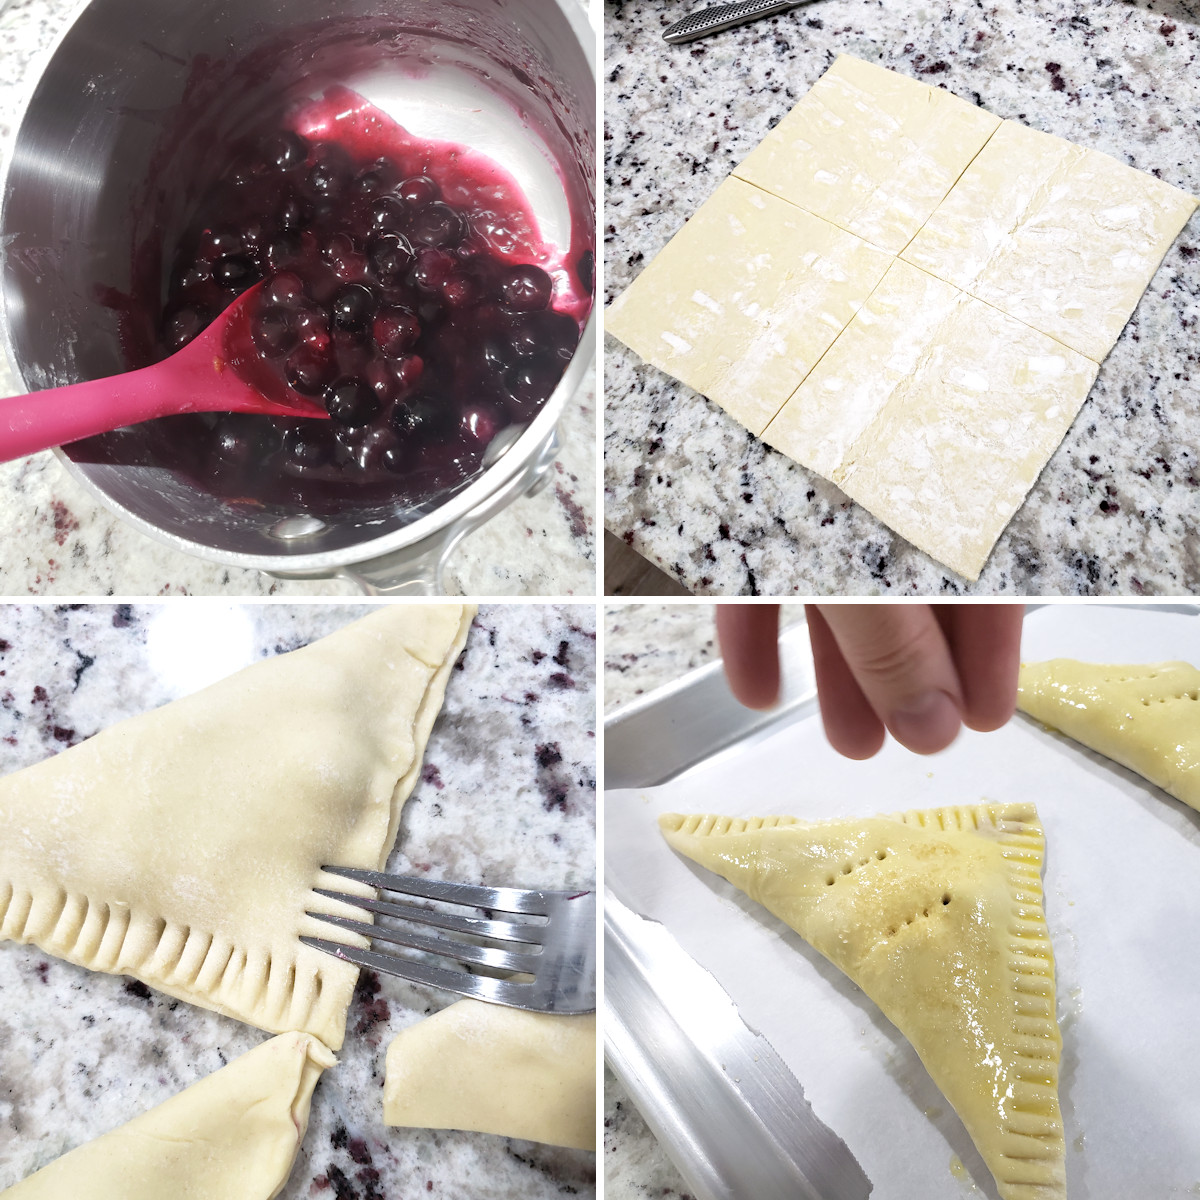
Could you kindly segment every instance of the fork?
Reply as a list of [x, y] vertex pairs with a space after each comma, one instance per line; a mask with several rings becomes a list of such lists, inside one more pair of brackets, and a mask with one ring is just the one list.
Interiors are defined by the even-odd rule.
[[[318, 888], [316, 894], [386, 917], [419, 924], [501, 945], [480, 944], [448, 936], [430, 936], [407, 929], [362, 922], [322, 912], [306, 914], [363, 937], [451, 959], [471, 966], [518, 975], [516, 979], [449, 969], [388, 952], [352, 946], [335, 941], [303, 936], [301, 942], [360, 966], [469, 997], [531, 1011], [564, 1014], [595, 1011], [596, 901], [592, 891], [547, 891], [487, 887], [436, 881], [351, 868], [325, 867], [325, 871], [384, 891], [486, 911], [486, 918], [453, 914], [414, 904], [360, 896]], [[495, 912], [527, 919], [494, 919]]]

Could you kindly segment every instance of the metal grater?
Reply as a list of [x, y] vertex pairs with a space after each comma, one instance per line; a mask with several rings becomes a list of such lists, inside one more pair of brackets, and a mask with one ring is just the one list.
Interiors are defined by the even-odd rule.
[[664, 40], [671, 44], [681, 44], [744, 24], [762, 17], [779, 14], [808, 0], [742, 0], [742, 2], [713, 6], [695, 12], [668, 27], [664, 34]]

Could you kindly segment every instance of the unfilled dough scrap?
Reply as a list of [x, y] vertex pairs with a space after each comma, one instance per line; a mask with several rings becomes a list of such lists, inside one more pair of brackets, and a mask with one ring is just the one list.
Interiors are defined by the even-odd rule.
[[669, 814], [658, 818], [664, 837], [675, 850], [720, 875], [778, 916], [857, 984], [910, 1041], [937, 1085], [957, 1112], [994, 1177], [1002, 1200], [1065, 1200], [1065, 1150], [1057, 1090], [1061, 1040], [1055, 1013], [1054, 961], [1042, 907], [1043, 833], [1032, 804], [951, 807], [871, 818], [807, 823], [790, 817], [746, 818]]
[[311, 1096], [322, 1071], [335, 1063], [332, 1053], [312, 1035], [293, 1033], [277, 1036], [125, 1125], [66, 1154], [2, 1194], [8, 1200], [242, 1200], [272, 1200], [285, 1186], [307, 1126]]
[[329, 926], [304, 913], [318, 910], [363, 919], [359, 910], [315, 895], [314, 887], [374, 893], [321, 871], [326, 864], [381, 869], [397, 832], [401, 807], [418, 777], [424, 747], [474, 611], [462, 605], [391, 605], [298, 651], [264, 660], [198, 693], [116, 725], [58, 755], [0, 781], [0, 934], [94, 970], [131, 975], [164, 992], [274, 1032], [304, 1030], [339, 1048], [358, 968], [298, 942], [302, 934], [327, 937]]
[[1197, 206], [1197, 200], [1177, 188], [1103, 154], [1005, 120], [906, 250], [902, 257], [1101, 363], [1114, 345], [1165, 254]]
[[994, 545], [1073, 422], [1099, 370], [1094, 362], [902, 261], [896, 262], [854, 320], [764, 432], [766, 442], [826, 477], [901, 536], [968, 579], [977, 579]]
[[841, 55], [767, 137], [736, 169], [734, 174], [895, 254], [901, 251], [932, 213], [1001, 122], [999, 118], [951, 94], [850, 56]]
[[1062, 659], [1020, 665], [1018, 704], [1021, 711], [1137, 773], [1200, 812], [1200, 670], [1184, 661], [1136, 665], [1106, 665]]
[[852, 235], [738, 179], [728, 178], [606, 313], [606, 329], [648, 361], [710, 398], [758, 436], [852, 317], [888, 268], [889, 257]]
[[595, 1015], [560, 1015], [533, 1013], [468, 999], [453, 1004], [401, 1032], [387, 1050], [384, 1102], [384, 1122], [393, 1126], [470, 1130], [588, 1150], [595, 1149], [597, 1044]]

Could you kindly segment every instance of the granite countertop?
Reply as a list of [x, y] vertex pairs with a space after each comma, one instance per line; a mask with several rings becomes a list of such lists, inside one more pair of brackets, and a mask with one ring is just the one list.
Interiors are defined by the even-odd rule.
[[[593, 606], [496, 606], [478, 615], [428, 744], [423, 775], [405, 806], [398, 842], [387, 869], [404, 872], [432, 864], [438, 876], [496, 885], [593, 886], [595, 878], [595, 611]], [[45, 955], [33, 946], [0, 944], [0, 1191], [66, 1151], [127, 1121], [265, 1040], [267, 1035], [238, 1021], [174, 1000], [129, 979], [85, 970]], [[362, 605], [244, 605], [196, 602], [129, 606], [6, 606], [0, 613], [0, 774], [38, 761], [133, 713], [167, 702], [256, 659], [305, 644], [364, 613]], [[366, 1200], [430, 1193], [451, 1200], [545, 1200], [563, 1194], [594, 1196], [595, 1155], [468, 1132], [387, 1129], [381, 1121], [385, 1049], [398, 1031], [455, 1000], [451, 995], [363, 973], [352, 1007], [340, 1063], [317, 1086], [309, 1129], [283, 1200], [314, 1196]]]
[[[1078, 417], [973, 586], [912, 547], [824, 480], [768, 448], [707, 400], [641, 361], [611, 337], [605, 340], [605, 515], [608, 528], [695, 592], [711, 594], [1184, 594], [1200, 590], [1200, 381], [1196, 329], [1200, 314], [1200, 218], [1197, 213], [1169, 252]], [[1004, 116], [1106, 153], [1200, 196], [1200, 157], [1194, 152], [1200, 115], [1200, 4], [1195, 0], [1101, 0], [1082, 9], [1056, 0], [966, 6], [946, 0], [826, 0], [679, 48], [666, 46], [660, 32], [690, 7], [673, 0], [609, 0], [605, 10], [606, 290], [610, 302], [828, 67], [838, 52], [849, 53], [939, 86]]]
[[[0, 595], [132, 596], [216, 594], [270, 596], [355, 594], [354, 585], [340, 580], [280, 581], [255, 571], [229, 568], [181, 553], [129, 527], [96, 502], [68, 475], [50, 451], [0, 466], [0, 506], [7, 534], [0, 546]], [[521, 499], [464, 540], [451, 557], [446, 587], [463, 595], [591, 595], [595, 591], [596, 383], [594, 366], [589, 367], [559, 426], [564, 444], [552, 483], [536, 497]], [[12, 0], [7, 7], [0, 2], [0, 178], [10, 151], [19, 118], [48, 50], [84, 4], [79, 0]], [[0, 352], [0, 396], [24, 390]]]
[[[604, 616], [604, 698], [606, 715], [639, 696], [719, 657], [714, 624], [716, 605], [704, 603], [647, 604], [606, 606]], [[669, 1196], [689, 1200], [687, 1186], [616, 1077], [606, 1069], [604, 1116], [604, 1172], [606, 1200], [639, 1200]], [[782, 609], [781, 625], [789, 625], [805, 619], [801, 606]]]

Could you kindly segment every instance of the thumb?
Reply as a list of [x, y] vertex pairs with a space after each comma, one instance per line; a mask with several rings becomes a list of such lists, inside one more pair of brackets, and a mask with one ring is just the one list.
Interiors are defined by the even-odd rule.
[[933, 753], [951, 744], [960, 729], [963, 701], [958, 675], [946, 640], [929, 605], [894, 604], [890, 605], [823, 605], [819, 608], [845, 662], [868, 703], [894, 738], [916, 753]]

